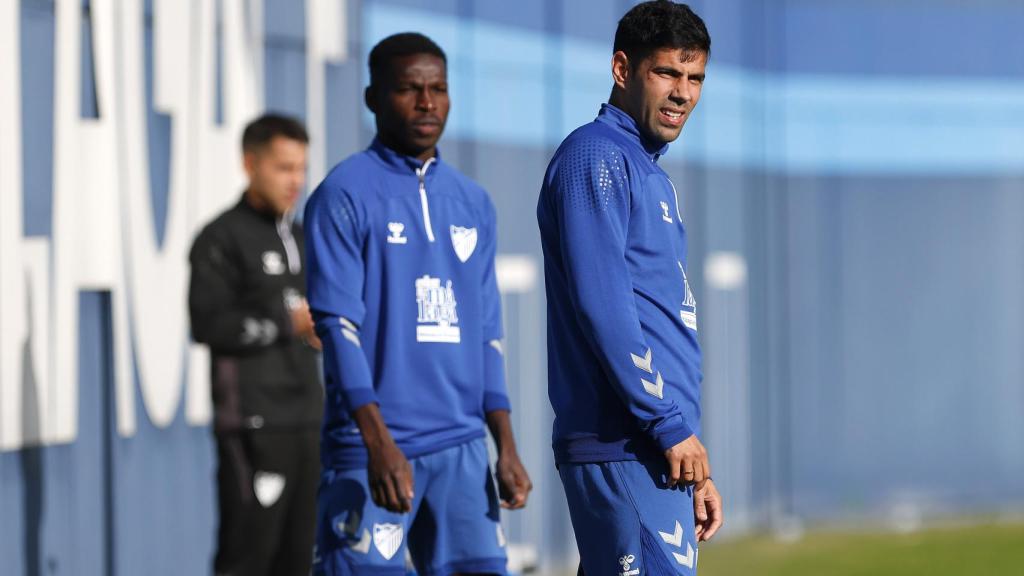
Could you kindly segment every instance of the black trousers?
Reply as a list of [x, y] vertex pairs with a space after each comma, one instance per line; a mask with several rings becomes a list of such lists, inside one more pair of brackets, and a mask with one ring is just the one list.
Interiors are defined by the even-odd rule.
[[244, 576], [307, 576], [311, 568], [316, 518], [316, 496], [319, 483], [319, 429], [310, 427], [291, 430], [250, 430], [217, 434], [218, 470], [217, 474], [220, 517], [214, 570], [217, 575]]

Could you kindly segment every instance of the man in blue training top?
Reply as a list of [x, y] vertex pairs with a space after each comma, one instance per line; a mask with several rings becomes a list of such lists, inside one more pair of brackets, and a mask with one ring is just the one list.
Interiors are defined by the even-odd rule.
[[[505, 508], [521, 508], [532, 486], [515, 449], [503, 372], [501, 305], [495, 277], [496, 216], [485, 190], [441, 160], [436, 147], [449, 111], [445, 54], [435, 43], [421, 34], [405, 33], [384, 38], [369, 54], [370, 84], [365, 93], [366, 106], [375, 114], [377, 135], [370, 147], [335, 166], [310, 198], [305, 214], [308, 261], [308, 299], [323, 346], [326, 396], [315, 574], [404, 574], [407, 549], [419, 574], [505, 574], [505, 540], [499, 522], [499, 494]], [[497, 494], [489, 471], [485, 423], [497, 444]]]
[[549, 394], [555, 413], [553, 446], [581, 556], [581, 570], [588, 574], [696, 574], [698, 541], [709, 540], [722, 524], [722, 505], [699, 434], [701, 365], [695, 305], [686, 277], [686, 237], [675, 187], [656, 162], [678, 136], [700, 97], [711, 42], [703, 21], [685, 5], [663, 0], [638, 4], [620, 20], [615, 36], [612, 73], [614, 83], [609, 103], [602, 106], [597, 119], [570, 134], [556, 152], [545, 175], [537, 211], [544, 253], [548, 312]]

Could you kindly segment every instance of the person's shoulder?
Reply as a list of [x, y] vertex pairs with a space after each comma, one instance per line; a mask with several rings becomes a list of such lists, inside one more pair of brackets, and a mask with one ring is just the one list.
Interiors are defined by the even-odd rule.
[[590, 174], [597, 170], [610, 176], [622, 175], [609, 172], [625, 172], [629, 160], [625, 142], [612, 130], [600, 122], [592, 122], [574, 130], [564, 139], [552, 158], [548, 170], [549, 179], [561, 173], [562, 179], [573, 174], [581, 175]]
[[244, 223], [245, 215], [238, 202], [237, 203], [220, 212], [200, 228], [197, 239], [208, 239], [226, 236], [231, 234], [233, 230], [237, 228]]
[[556, 152], [554, 159], [587, 162], [623, 158], [626, 152], [624, 144], [618, 134], [601, 122], [591, 122], [576, 129], [566, 137]]
[[456, 185], [455, 188], [464, 196], [464, 200], [476, 206], [489, 206], [491, 203], [491, 199], [485, 188], [475, 180], [448, 163], [442, 163], [438, 166], [444, 173], [444, 177], [451, 180]]
[[324, 178], [311, 194], [309, 204], [316, 205], [324, 203], [363, 204], [367, 200], [366, 196], [373, 194], [377, 187], [373, 185], [374, 179], [373, 174], [379, 168], [365, 150], [349, 156], [330, 169]]
[[374, 187], [366, 184], [371, 179], [365, 175], [370, 161], [365, 151], [351, 155], [333, 167], [317, 187], [313, 190], [308, 199], [303, 214], [303, 231], [307, 230], [317, 222], [342, 220], [354, 223], [364, 222], [369, 209], [368, 195], [373, 195]]
[[562, 143], [563, 152], [577, 155], [594, 156], [622, 155], [626, 154], [626, 142], [624, 142], [621, 134], [615, 131], [602, 122], [591, 122], [572, 131]]
[[354, 188], [361, 188], [364, 182], [370, 178], [373, 172], [379, 168], [365, 150], [351, 155], [336, 164], [327, 174], [318, 188], [347, 190]]
[[200, 228], [193, 241], [190, 257], [195, 257], [208, 251], [212, 246], [223, 246], [229, 244], [232, 238], [243, 225], [242, 218], [239, 208], [235, 205], [221, 212]]

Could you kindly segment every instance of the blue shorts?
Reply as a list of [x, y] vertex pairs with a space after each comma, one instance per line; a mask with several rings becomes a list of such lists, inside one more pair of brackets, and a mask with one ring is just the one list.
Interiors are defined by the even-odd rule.
[[489, 465], [487, 448], [484, 439], [477, 439], [442, 451], [410, 460], [414, 483], [414, 498], [411, 512], [406, 514], [393, 513], [375, 505], [368, 490], [366, 469], [328, 470], [323, 473], [318, 500], [317, 523], [317, 543], [313, 571], [316, 576], [383, 575], [403, 576], [408, 573], [406, 550], [420, 576], [446, 575], [459, 572], [506, 575], [505, 539], [499, 521], [499, 504]]
[[697, 555], [692, 487], [666, 489], [666, 462], [623, 461], [588, 464], [560, 464], [559, 473], [566, 492], [570, 514], [581, 559], [581, 567], [587, 576], [615, 575], [624, 576], [651, 575], [696, 575]]

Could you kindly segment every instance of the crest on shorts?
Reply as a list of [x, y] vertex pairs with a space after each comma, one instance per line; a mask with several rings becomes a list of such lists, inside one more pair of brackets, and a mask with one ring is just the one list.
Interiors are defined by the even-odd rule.
[[467, 228], [455, 226], [450, 226], [451, 241], [455, 252], [460, 261], [464, 263], [468, 260], [476, 248], [478, 239], [477, 228]]
[[403, 525], [386, 523], [380, 524], [375, 523], [373, 526], [373, 542], [375, 547], [386, 560], [390, 560], [394, 556], [401, 546], [404, 534]]
[[253, 487], [256, 498], [264, 508], [269, 508], [277, 502], [285, 486], [285, 479], [283, 475], [271, 472], [259, 471], [255, 473], [253, 480]]

